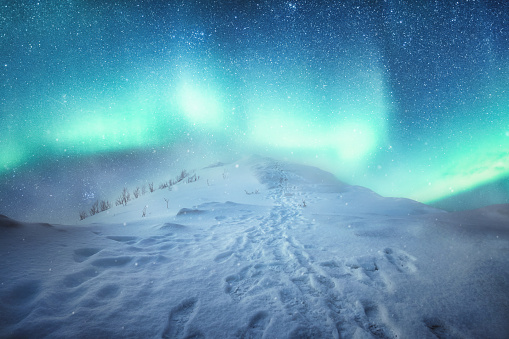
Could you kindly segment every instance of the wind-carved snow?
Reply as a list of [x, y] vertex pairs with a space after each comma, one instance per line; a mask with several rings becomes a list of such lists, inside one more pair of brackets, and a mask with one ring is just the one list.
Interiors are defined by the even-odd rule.
[[[345, 185], [319, 169], [260, 158], [251, 158], [237, 163], [204, 168], [199, 174], [204, 180], [182, 185], [173, 191], [159, 190], [130, 203], [86, 219], [90, 223], [77, 226], [50, 226], [21, 224], [2, 217], [0, 244], [0, 337], [58, 337], [252, 338], [418, 338], [506, 337], [509, 332], [508, 261], [509, 238], [507, 206], [495, 206], [479, 211], [449, 214], [406, 199], [383, 198], [364, 188]], [[147, 218], [140, 218], [140, 210], [149, 205]]]

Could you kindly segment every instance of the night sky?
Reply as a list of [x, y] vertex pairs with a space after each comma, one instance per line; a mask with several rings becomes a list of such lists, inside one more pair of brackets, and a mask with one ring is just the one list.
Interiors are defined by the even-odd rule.
[[347, 183], [366, 186], [383, 195], [407, 197], [426, 203], [445, 201], [451, 210], [509, 202], [509, 4], [505, 1], [280, 1], [142, 1], [43, 0], [39, 1], [1, 1], [0, 18], [0, 213], [26, 221], [70, 222], [78, 220], [78, 210], [87, 208], [96, 199], [113, 199], [121, 186], [176, 174], [184, 164], [224, 161], [255, 153], [322, 167]]

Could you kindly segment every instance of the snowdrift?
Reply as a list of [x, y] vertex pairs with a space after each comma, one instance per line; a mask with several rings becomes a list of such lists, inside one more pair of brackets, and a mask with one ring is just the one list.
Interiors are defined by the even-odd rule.
[[346, 185], [320, 169], [255, 157], [230, 164], [217, 164], [198, 171], [199, 181], [175, 185], [172, 190], [159, 190], [86, 219], [76, 225], [23, 224], [0, 215], [0, 337], [103, 338], [479, 338], [508, 338], [509, 331], [509, 205], [500, 205], [474, 211], [447, 213], [407, 199], [384, 198], [365, 188]]

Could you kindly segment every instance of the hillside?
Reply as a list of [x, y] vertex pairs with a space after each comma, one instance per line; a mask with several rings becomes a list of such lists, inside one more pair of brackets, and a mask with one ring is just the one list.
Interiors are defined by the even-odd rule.
[[449, 213], [406, 199], [382, 197], [363, 187], [346, 185], [320, 169], [252, 156], [233, 164], [219, 164], [196, 171], [198, 180], [147, 193], [127, 203], [86, 218], [78, 225], [23, 224], [2, 216], [0, 222], [0, 337], [105, 338], [473, 338], [503, 338], [509, 336], [509, 205], [490, 206], [481, 210]]

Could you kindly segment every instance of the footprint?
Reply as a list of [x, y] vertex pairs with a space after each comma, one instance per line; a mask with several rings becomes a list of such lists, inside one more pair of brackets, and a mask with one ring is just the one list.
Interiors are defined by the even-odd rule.
[[292, 288], [284, 288], [279, 291], [279, 299], [282, 304], [287, 310], [289, 314], [305, 314], [309, 311], [309, 307], [307, 304], [307, 298], [303, 295], [301, 291], [296, 288], [296, 286]]
[[390, 292], [390, 281], [388, 281], [387, 276], [385, 272], [381, 272], [381, 268], [377, 262], [379, 259], [375, 257], [371, 256], [364, 256], [349, 260], [345, 263], [345, 267], [350, 268], [350, 274], [359, 282], [367, 286], [382, 290], [386, 292]]
[[365, 327], [375, 338], [386, 339], [393, 339], [397, 337], [397, 336], [393, 334], [391, 330], [384, 324], [383, 325], [381, 316], [379, 306], [374, 303], [369, 301], [363, 303], [364, 311], [368, 321]]
[[412, 273], [417, 271], [417, 267], [413, 263], [416, 259], [410, 255], [405, 252], [400, 250], [396, 251], [390, 248], [386, 248], [384, 251], [386, 257], [390, 263], [394, 265], [399, 272], [408, 273]]
[[225, 261], [232, 256], [233, 252], [234, 251], [227, 251], [222, 253], [221, 253], [214, 258], [214, 261], [220, 263]]
[[74, 261], [79, 263], [85, 261], [87, 259], [102, 250], [98, 248], [81, 248], [75, 250], [74, 253], [73, 257]]
[[[42, 290], [42, 285], [40, 280], [25, 280], [23, 281], [18, 281], [15, 285], [5, 289], [0, 289], [0, 308], [1, 312], [0, 317], [0, 332], [6, 333], [4, 329], [8, 327], [7, 325], [14, 324], [17, 326], [31, 313], [38, 308], [34, 306]], [[2, 288], [3, 288], [7, 281], [2, 283]], [[21, 333], [18, 337], [24, 337]], [[14, 338], [16, 335], [11, 333]]]
[[31, 302], [38, 296], [41, 291], [41, 280], [27, 280], [18, 283], [10, 289], [7, 293], [3, 293], [1, 297], [1, 302], [13, 306], [17, 306], [24, 305]]
[[311, 275], [311, 286], [312, 286], [316, 289], [321, 291], [325, 293], [329, 290], [331, 290], [335, 287], [335, 283], [330, 279], [325, 276], [321, 275]]
[[308, 275], [306, 274], [299, 277], [293, 278], [291, 280], [301, 292], [301, 293], [307, 297], [311, 296], [314, 297], [319, 297], [320, 293], [313, 287], [310, 279]]
[[239, 337], [244, 339], [258, 338], [262, 338], [267, 327], [270, 321], [268, 312], [264, 311], [259, 311], [251, 317], [248, 326], [240, 333]]
[[451, 336], [444, 323], [444, 322], [437, 318], [425, 318], [424, 322], [426, 326], [437, 338], [441, 339], [450, 338]]
[[96, 294], [96, 296], [100, 299], [111, 299], [115, 297], [120, 294], [120, 286], [117, 284], [107, 284], [107, 285], [100, 288]]
[[[162, 338], [183, 338], [188, 324], [191, 317], [196, 308], [197, 299], [193, 297], [194, 298], [185, 299], [178, 305], [171, 310], [169, 315], [168, 322], [162, 334]], [[194, 337], [199, 333], [194, 332], [189, 334], [189, 336]]]
[[227, 276], [225, 279], [225, 293], [229, 293], [233, 300], [239, 301], [248, 293], [252, 290], [258, 285], [260, 278], [261, 273], [259, 269], [262, 265], [258, 265], [252, 266], [250, 265], [243, 268], [238, 274]]
[[350, 277], [352, 276], [352, 272], [351, 274], [350, 269], [351, 268], [344, 264], [341, 264], [337, 262], [332, 260], [333, 261], [326, 261], [319, 264], [320, 266], [324, 268], [324, 271], [332, 278], [340, 279]]

